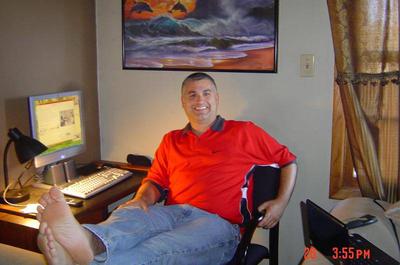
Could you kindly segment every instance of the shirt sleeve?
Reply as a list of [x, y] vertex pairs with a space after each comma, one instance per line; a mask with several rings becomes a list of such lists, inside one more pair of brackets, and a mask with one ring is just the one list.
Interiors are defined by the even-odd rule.
[[169, 139], [168, 134], [163, 137], [163, 138], [159, 146], [156, 151], [155, 156], [153, 160], [152, 165], [149, 170], [147, 176], [143, 179], [142, 183], [149, 181], [158, 186], [157, 188], [163, 190], [168, 189], [169, 185], [168, 165], [167, 154]]
[[281, 168], [287, 165], [296, 161], [296, 157], [286, 146], [281, 144], [274, 138], [270, 135], [263, 129], [255, 124], [250, 122], [249, 125], [250, 133], [249, 137], [254, 137], [254, 146], [251, 148], [255, 148], [257, 151], [257, 153], [262, 153], [266, 161], [271, 161], [274, 163], [278, 164]]

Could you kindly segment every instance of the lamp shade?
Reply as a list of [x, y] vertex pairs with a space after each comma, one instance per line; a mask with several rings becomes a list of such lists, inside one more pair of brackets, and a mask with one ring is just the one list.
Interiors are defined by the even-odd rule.
[[3, 161], [3, 165], [5, 185], [5, 190], [2, 197], [0, 197], [0, 201], [3, 203], [17, 203], [28, 200], [30, 197], [29, 191], [25, 188], [22, 185], [19, 181], [19, 178], [24, 174], [22, 173], [18, 179], [21, 187], [20, 189], [12, 189], [8, 190], [10, 186], [9, 183], [8, 173], [7, 158], [8, 150], [13, 142], [18, 160], [21, 164], [29, 161], [39, 154], [48, 149], [47, 147], [38, 141], [23, 134], [16, 128], [11, 128], [8, 133], [9, 139], [4, 150]]
[[40, 142], [34, 139], [23, 134], [16, 128], [11, 128], [13, 129], [9, 129], [8, 136], [12, 142], [13, 140], [16, 153], [18, 159], [21, 164], [27, 162], [44, 151], [48, 148]]

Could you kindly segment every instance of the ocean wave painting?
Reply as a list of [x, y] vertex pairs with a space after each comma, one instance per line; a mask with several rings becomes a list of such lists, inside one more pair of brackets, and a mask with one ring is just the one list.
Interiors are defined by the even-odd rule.
[[194, 70], [264, 72], [276, 72], [278, 0], [156, 0], [124, 0], [122, 5], [123, 25], [123, 69]]

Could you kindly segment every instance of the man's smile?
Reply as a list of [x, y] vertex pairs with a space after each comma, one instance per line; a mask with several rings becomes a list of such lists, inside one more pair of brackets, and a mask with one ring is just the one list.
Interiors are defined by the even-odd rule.
[[201, 111], [206, 110], [209, 108], [206, 106], [196, 106], [192, 108], [196, 111]]

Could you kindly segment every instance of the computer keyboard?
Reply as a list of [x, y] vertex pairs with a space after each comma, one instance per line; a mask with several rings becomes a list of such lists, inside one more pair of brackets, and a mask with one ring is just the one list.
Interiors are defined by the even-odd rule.
[[105, 169], [87, 176], [80, 177], [72, 182], [63, 185], [59, 187], [62, 192], [67, 195], [84, 199], [87, 199], [104, 190], [111, 187], [132, 175], [130, 171], [117, 168], [107, 168]]
[[357, 234], [352, 234], [349, 238], [349, 246], [347, 254], [347, 259], [343, 260], [343, 265], [381, 265], [386, 264], [395, 265], [400, 263], [394, 259], [386, 253], [370, 242], [368, 240]]

